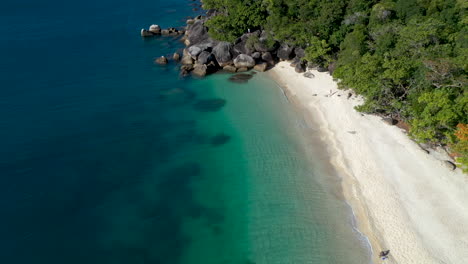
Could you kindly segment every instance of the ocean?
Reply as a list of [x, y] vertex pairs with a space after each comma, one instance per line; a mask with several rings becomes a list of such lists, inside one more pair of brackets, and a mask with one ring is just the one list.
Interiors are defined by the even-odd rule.
[[252, 78], [245, 83], [231, 82], [229, 74], [221, 73], [202, 79], [180, 77], [177, 64], [172, 62], [165, 66], [154, 65], [153, 59], [183, 49], [183, 44], [173, 37], [140, 38], [140, 29], [156, 23], [164, 27], [183, 25], [187, 17], [199, 14], [189, 0], [91, 1], [67, 2], [52, 0], [7, 0], [0, 10], [0, 174], [0, 262], [19, 264], [97, 263], [214, 264], [285, 264], [289, 263], [326, 264], [356, 264], [371, 263], [367, 242], [354, 227], [352, 213], [340, 194], [340, 178], [329, 168], [323, 146], [307, 137], [316, 130], [303, 120], [276, 83], [265, 73], [249, 73]]

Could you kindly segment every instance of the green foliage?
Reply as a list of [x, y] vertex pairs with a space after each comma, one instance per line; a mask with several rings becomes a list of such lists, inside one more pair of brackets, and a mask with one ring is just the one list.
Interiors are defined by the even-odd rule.
[[217, 40], [228, 41], [232, 42], [237, 38], [250, 29], [253, 30], [259, 28], [265, 24], [267, 15], [266, 10], [261, 0], [206, 0], [204, 3], [205, 8], [212, 8], [217, 9], [221, 13], [209, 19], [209, 21], [205, 24], [208, 26], [210, 36]]

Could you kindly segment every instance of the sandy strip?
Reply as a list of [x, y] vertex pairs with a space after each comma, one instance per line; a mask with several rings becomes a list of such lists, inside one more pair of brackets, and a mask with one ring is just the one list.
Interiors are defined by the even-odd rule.
[[285, 90], [288, 95], [293, 97], [318, 124], [324, 141], [328, 145], [332, 163], [342, 175], [344, 193], [356, 213], [359, 229], [370, 239], [375, 255], [383, 249], [391, 249], [391, 257], [383, 262], [374, 256], [375, 263], [423, 264], [436, 263], [468, 263], [468, 177], [459, 170], [451, 171], [443, 163], [444, 156], [437, 152], [427, 154], [400, 129], [385, 123], [379, 117], [360, 114], [353, 107], [363, 102], [355, 96], [347, 100], [348, 91], [337, 90], [337, 85], [329, 74], [312, 71], [316, 78], [310, 79], [296, 73], [289, 63], [282, 62], [269, 72]]

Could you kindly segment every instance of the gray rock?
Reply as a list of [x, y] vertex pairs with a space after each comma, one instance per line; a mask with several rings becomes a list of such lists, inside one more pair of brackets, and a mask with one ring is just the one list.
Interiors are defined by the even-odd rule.
[[205, 65], [200, 64], [196, 64], [193, 69], [192, 74], [196, 76], [202, 77], [206, 76], [207, 72], [207, 66]]
[[233, 50], [234, 57], [235, 56], [239, 56], [237, 55], [244, 54], [250, 55], [256, 50], [252, 49], [246, 45], [247, 40], [240, 40], [242, 41], [234, 45]]
[[220, 42], [214, 47], [212, 52], [215, 57], [216, 60], [221, 67], [223, 67], [232, 63], [232, 58], [231, 54], [232, 44], [228, 42]]
[[248, 68], [246, 67], [240, 67], [242, 68], [238, 68], [237, 71], [238, 72], [244, 72], [248, 71]]
[[164, 65], [168, 63], [168, 59], [164, 56], [162, 56], [158, 58], [155, 60], [155, 63], [162, 65]]
[[153, 33], [154, 34], [161, 34], [161, 27], [158, 25], [152, 25], [149, 27], [149, 31]]
[[306, 69], [306, 67], [305, 63], [302, 62], [298, 63], [295, 67], [295, 71], [298, 73], [304, 73]]
[[194, 67], [193, 64], [187, 64], [183, 65], [179, 68], [182, 70], [188, 71], [192, 71]]
[[197, 63], [200, 64], [207, 64], [213, 61], [214, 60], [214, 56], [210, 53], [206, 51], [202, 51], [198, 57], [198, 59]]
[[181, 57], [179, 53], [178, 54], [177, 52], [173, 54], [173, 60], [175, 61], [179, 61]]
[[203, 42], [209, 38], [206, 27], [204, 25], [204, 21], [202, 20], [196, 20], [195, 22], [187, 27], [187, 33], [188, 39], [191, 45]]
[[304, 77], [312, 79], [313, 78], [315, 78], [315, 75], [313, 73], [309, 72], [305, 72], [303, 75]]
[[231, 65], [226, 65], [228, 66], [224, 66], [223, 69], [225, 71], [231, 72], [233, 73], [237, 71], [236, 67], [235, 67]]
[[141, 29], [141, 36], [144, 37], [151, 37], [155, 35], [151, 32], [145, 29]]
[[239, 54], [234, 60], [234, 64], [236, 68], [251, 68], [255, 66], [255, 61], [251, 56], [244, 54]]
[[278, 58], [281, 60], [290, 60], [293, 52], [293, 48], [286, 44], [282, 44], [278, 50], [277, 53]]
[[202, 49], [200, 47], [196, 46], [192, 46], [188, 48], [188, 54], [195, 60], [196, 60], [198, 56], [202, 51]]
[[261, 58], [261, 53], [259, 52], [255, 52], [251, 55], [253, 59], [257, 60]]
[[301, 48], [297, 47], [294, 50], [294, 52], [297, 58], [301, 59], [305, 57], [305, 50]]
[[188, 19], [187, 21], [186, 19], [186, 24], [189, 25], [194, 24], [195, 20], [193, 19]]
[[263, 63], [261, 63], [254, 66], [254, 70], [261, 72], [265, 72], [268, 66], [269, 65], [265, 62]]
[[273, 57], [270, 52], [264, 52], [261, 57], [263, 61], [267, 62], [270, 65], [274, 65], [275, 63]]

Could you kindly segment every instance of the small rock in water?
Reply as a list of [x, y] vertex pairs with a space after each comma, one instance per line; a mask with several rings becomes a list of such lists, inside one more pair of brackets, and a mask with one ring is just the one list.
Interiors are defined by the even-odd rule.
[[158, 25], [151, 25], [149, 29], [149, 31], [155, 34], [160, 34], [161, 32], [161, 27]]
[[220, 133], [211, 138], [211, 145], [216, 146], [222, 145], [226, 143], [230, 140], [231, 137], [223, 133]]
[[155, 60], [155, 63], [162, 65], [164, 65], [168, 63], [168, 59], [164, 56], [162, 56], [158, 58]]
[[194, 105], [194, 109], [201, 112], [213, 112], [218, 111], [223, 107], [225, 106], [226, 102], [226, 100], [222, 99], [203, 99], [205, 100], [200, 100], [195, 103]]
[[253, 79], [253, 75], [244, 73], [239, 73], [241, 74], [236, 74], [231, 76], [229, 79], [229, 81], [236, 83], [247, 83], [252, 77]]
[[247, 72], [248, 70], [248, 68], [244, 67], [240, 67], [242, 68], [238, 68], [237, 71], [238, 72]]
[[180, 59], [180, 54], [176, 52], [176, 53], [173, 54], [173, 60], [175, 61], [179, 61]]

